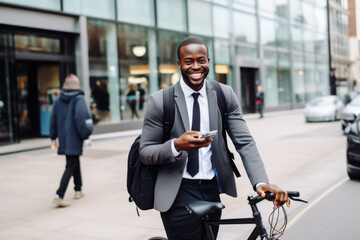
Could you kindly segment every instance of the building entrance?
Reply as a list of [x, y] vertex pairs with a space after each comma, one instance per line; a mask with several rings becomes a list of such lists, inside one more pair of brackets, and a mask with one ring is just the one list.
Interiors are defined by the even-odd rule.
[[241, 102], [242, 112], [245, 113], [255, 113], [255, 102], [256, 90], [256, 86], [258, 79], [258, 69], [256, 68], [249, 68], [241, 67], [240, 69], [241, 81]]
[[16, 70], [16, 76], [18, 103], [18, 109], [20, 138], [26, 138], [40, 136], [49, 136], [49, 123], [52, 104], [60, 92], [60, 63], [51, 63], [32, 61], [17, 61], [15, 66]]

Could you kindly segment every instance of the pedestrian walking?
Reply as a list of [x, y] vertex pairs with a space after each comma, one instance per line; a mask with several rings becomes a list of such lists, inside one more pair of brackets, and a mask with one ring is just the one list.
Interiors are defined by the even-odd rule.
[[260, 118], [263, 118], [264, 99], [264, 95], [263, 90], [261, 85], [260, 84], [257, 88], [256, 99], [256, 111], [260, 114]]
[[135, 118], [133, 117], [139, 118], [136, 108], [136, 92], [133, 84], [130, 84], [129, 89], [127, 95], [127, 102], [131, 110], [131, 119]]
[[[169, 141], [163, 142], [164, 136], [163, 115], [168, 113], [163, 113], [163, 90], [157, 91], [150, 96], [145, 114], [140, 147], [141, 160], [146, 164], [159, 166], [154, 193], [154, 209], [159, 210], [167, 236], [169, 240], [200, 240], [204, 236], [202, 232], [201, 219], [193, 216], [186, 210], [185, 205], [191, 201], [200, 200], [220, 202], [220, 192], [236, 197], [237, 193], [232, 165], [228, 156], [223, 134], [222, 116], [217, 106], [217, 93], [213, 87], [206, 78], [209, 71], [209, 61], [207, 44], [196, 38], [188, 38], [179, 44], [177, 63], [181, 72], [181, 77], [174, 87], [175, 117]], [[276, 194], [275, 205], [280, 206], [286, 203], [289, 207], [290, 201], [286, 192], [276, 185], [270, 184], [261, 158], [253, 139], [242, 116], [239, 103], [231, 87], [220, 83], [227, 105], [227, 115], [225, 124], [237, 151], [241, 156], [246, 172], [253, 187], [260, 195], [265, 196], [265, 192], [272, 192]], [[217, 136], [200, 138], [201, 134], [212, 130], [217, 130]], [[220, 219], [221, 211], [209, 215], [210, 220], [216, 221]], [[218, 226], [211, 226], [216, 237], [218, 230]]]
[[75, 199], [79, 199], [83, 197], [82, 189], [82, 182], [80, 166], [80, 156], [82, 155], [83, 147], [83, 141], [89, 137], [93, 130], [93, 122], [89, 113], [84, 97], [84, 93], [81, 89], [79, 79], [73, 74], [69, 74], [66, 78], [61, 91], [60, 96], [54, 103], [51, 114], [50, 125], [50, 136], [52, 143], [52, 147], [60, 155], [65, 155], [66, 159], [66, 166], [53, 202], [58, 207], [66, 207], [71, 205], [63, 200], [70, 178], [73, 177], [75, 186]]
[[138, 84], [137, 85], [137, 90], [139, 93], [139, 110], [142, 111], [143, 111], [144, 105], [144, 101], [145, 103], [146, 97], [145, 90], [142, 88], [140, 83]]

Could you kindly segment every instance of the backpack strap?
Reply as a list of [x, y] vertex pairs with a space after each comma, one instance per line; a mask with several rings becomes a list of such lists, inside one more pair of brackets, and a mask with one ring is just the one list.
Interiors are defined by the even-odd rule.
[[164, 135], [164, 142], [170, 139], [170, 133], [174, 123], [175, 112], [174, 93], [174, 89], [175, 89], [174, 85], [169, 87], [168, 87], [163, 90], [163, 111]]
[[227, 128], [227, 104], [223, 90], [221, 88], [220, 84], [216, 81], [212, 80], [208, 80], [208, 81], [214, 88], [217, 93], [217, 101], [222, 117], [222, 123], [223, 129], [222, 133], [227, 151], [228, 157], [230, 158], [230, 162], [234, 173], [236, 177], [240, 177], [241, 175], [234, 162], [234, 154], [230, 151], [228, 147], [226, 134]]

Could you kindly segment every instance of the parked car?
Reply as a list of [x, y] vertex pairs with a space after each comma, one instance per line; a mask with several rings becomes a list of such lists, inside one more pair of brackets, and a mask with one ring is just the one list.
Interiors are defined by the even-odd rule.
[[332, 95], [330, 96], [326, 96], [316, 97], [306, 104], [304, 111], [306, 122], [321, 121], [332, 121], [339, 120], [341, 115], [344, 108], [344, 104], [342, 100], [338, 96]]
[[359, 114], [354, 122], [347, 128], [346, 127], [347, 135], [347, 172], [350, 179], [360, 179], [360, 114]]
[[356, 116], [360, 114], [360, 95], [357, 95], [351, 102], [346, 105], [342, 113], [340, 121], [341, 121], [342, 129], [345, 130], [345, 128], [355, 120]]

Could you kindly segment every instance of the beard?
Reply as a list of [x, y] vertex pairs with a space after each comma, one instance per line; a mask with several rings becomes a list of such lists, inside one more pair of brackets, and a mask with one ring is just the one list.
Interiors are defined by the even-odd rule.
[[181, 69], [181, 73], [185, 83], [190, 87], [193, 88], [197, 88], [202, 87], [205, 80], [209, 72], [209, 70], [208, 70], [204, 72], [204, 76], [202, 80], [200, 81], [202, 82], [197, 83], [193, 83], [188, 76], [187, 73], [182, 70]]

